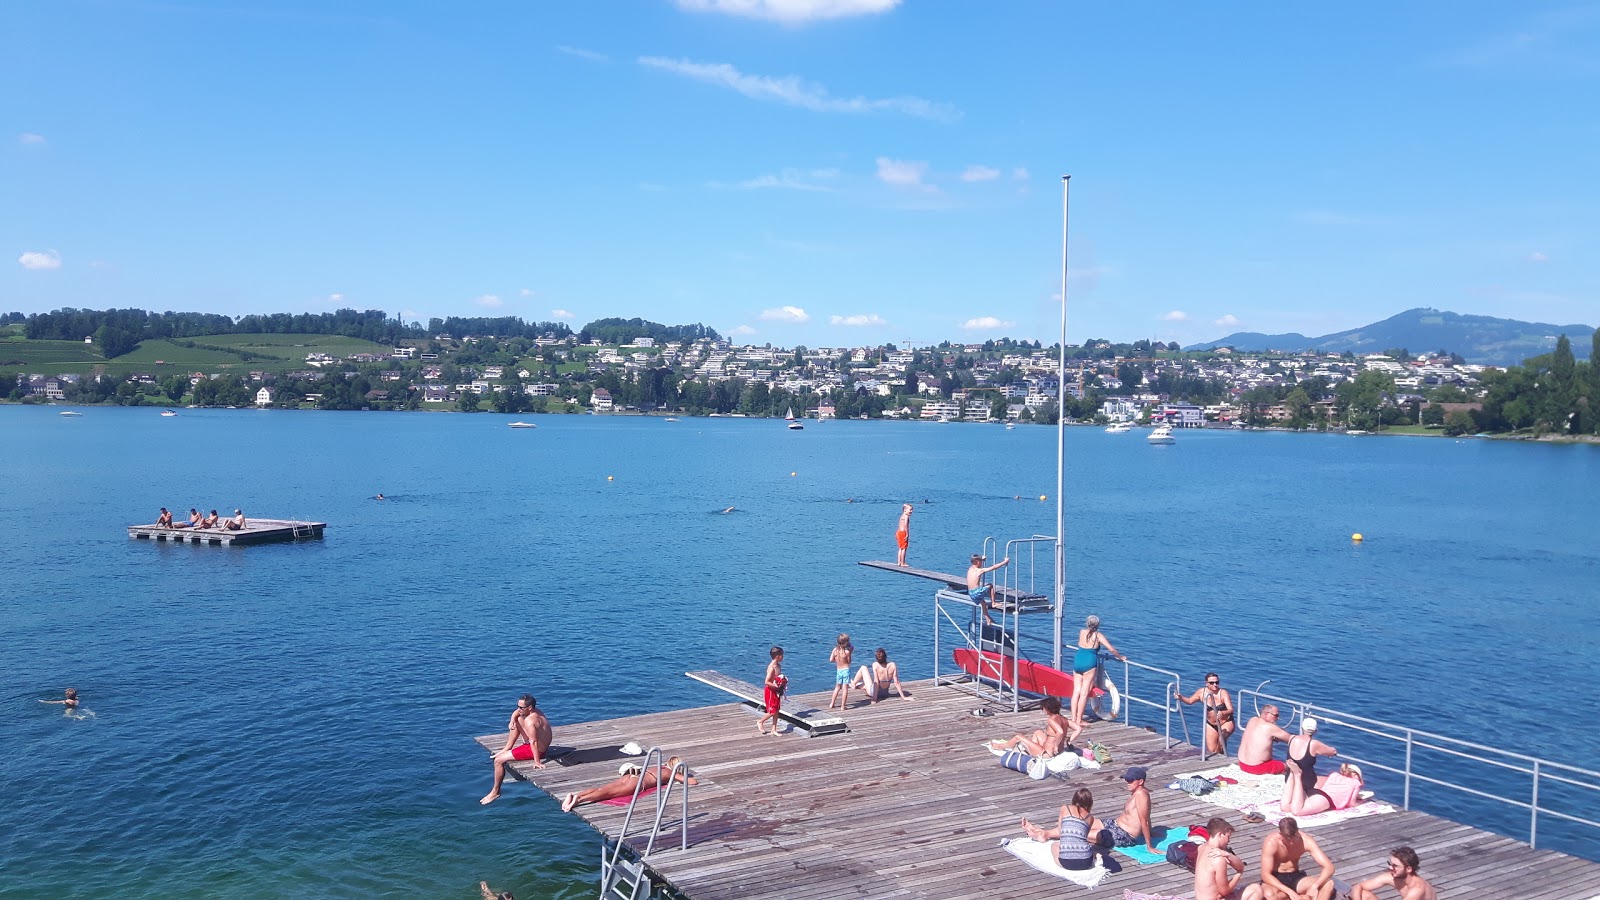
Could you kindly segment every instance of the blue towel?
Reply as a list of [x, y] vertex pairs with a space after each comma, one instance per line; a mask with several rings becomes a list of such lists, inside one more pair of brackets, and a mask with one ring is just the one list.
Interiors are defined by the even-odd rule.
[[1128, 847], [1116, 848], [1118, 852], [1129, 857], [1142, 865], [1166, 862], [1165, 851], [1172, 843], [1188, 839], [1189, 827], [1166, 828], [1163, 838], [1155, 845], [1160, 852], [1152, 854], [1141, 844]]

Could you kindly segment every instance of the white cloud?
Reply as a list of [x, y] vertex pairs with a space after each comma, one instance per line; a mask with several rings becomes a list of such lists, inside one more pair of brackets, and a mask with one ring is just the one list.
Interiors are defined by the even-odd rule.
[[1549, 256], [1543, 252], [1535, 251], [1529, 255], [1529, 261], [1537, 263], [1549, 262]]
[[58, 252], [54, 250], [46, 250], [44, 251], [26, 251], [18, 257], [19, 264], [24, 268], [30, 270], [51, 270], [61, 268], [61, 258]]
[[519, 295], [523, 297], [531, 297], [535, 296], [535, 291], [528, 288], [521, 288], [519, 291]]
[[412, 322], [421, 321], [423, 317], [421, 313], [415, 310], [409, 309], [404, 309], [399, 312], [400, 319], [405, 322]]
[[19, 143], [25, 145], [44, 146], [47, 142], [45, 137], [36, 133], [21, 133], [18, 138]]
[[664, 192], [670, 190], [667, 186], [651, 182], [640, 182], [638, 185], [639, 190], [647, 192]]
[[728, 63], [703, 63], [685, 59], [671, 59], [660, 57], [639, 57], [639, 64], [729, 89], [755, 100], [781, 103], [821, 112], [868, 113], [885, 111], [940, 121], [953, 121], [960, 118], [960, 112], [951, 106], [915, 97], [896, 97], [877, 99], [863, 97], [841, 98], [830, 96], [826, 88], [819, 84], [805, 82], [797, 76], [774, 77], [747, 75]]
[[1298, 221], [1306, 224], [1343, 226], [1371, 224], [1371, 220], [1363, 217], [1325, 210], [1307, 210], [1295, 214], [1294, 218]]
[[558, 52], [593, 62], [602, 63], [609, 62], [609, 57], [602, 53], [581, 48], [558, 44], [555, 48]]
[[480, 306], [487, 308], [498, 308], [503, 306], [503, 301], [499, 296], [492, 294], [484, 294], [476, 298], [473, 302]]
[[1015, 180], [1028, 180], [1030, 176], [1029, 170], [1023, 167], [1017, 167], [1012, 170], [1012, 178]]
[[876, 161], [877, 169], [876, 175], [879, 180], [892, 186], [929, 191], [938, 191], [935, 186], [924, 183], [923, 178], [930, 167], [927, 162], [895, 160], [885, 157], [878, 157]]
[[104, 270], [112, 268], [112, 264], [110, 262], [102, 260], [93, 260], [87, 264], [91, 269]]
[[967, 319], [960, 327], [964, 330], [970, 331], [981, 330], [992, 330], [996, 329], [1014, 327], [1015, 323], [1010, 321], [1005, 321], [992, 316], [984, 316]]
[[757, 333], [753, 327], [742, 324], [735, 327], [730, 330], [730, 335], [739, 336], [747, 336]]
[[710, 187], [732, 187], [745, 190], [774, 188], [807, 191], [817, 191], [826, 192], [836, 190], [829, 186], [817, 183], [809, 179], [830, 178], [836, 176], [838, 170], [828, 169], [816, 170], [806, 173], [797, 169], [785, 168], [778, 173], [758, 176], [732, 185], [726, 185], [719, 182], [711, 182]]
[[803, 323], [809, 321], [810, 317], [803, 308], [792, 306], [784, 306], [779, 308], [763, 310], [758, 316], [759, 320], [781, 322], [794, 324]]
[[573, 313], [565, 309], [553, 309], [551, 312], [552, 317], [559, 320], [568, 320], [576, 318]]
[[961, 175], [961, 180], [967, 182], [974, 182], [994, 180], [1000, 176], [1000, 170], [981, 165], [969, 165]]
[[1161, 317], [1162, 321], [1175, 322], [1187, 321], [1189, 318], [1188, 314], [1180, 310], [1172, 310]]
[[898, 6], [901, 0], [676, 0], [677, 6], [684, 11], [718, 13], [741, 17], [769, 20], [789, 25], [803, 24], [810, 21], [879, 14], [887, 12]]
[[1242, 324], [1241, 320], [1231, 314], [1227, 314], [1214, 321], [1214, 325], [1225, 327], [1235, 327]]
[[859, 314], [857, 315], [844, 316], [834, 315], [830, 316], [830, 324], [837, 326], [883, 326], [889, 324], [877, 314]]

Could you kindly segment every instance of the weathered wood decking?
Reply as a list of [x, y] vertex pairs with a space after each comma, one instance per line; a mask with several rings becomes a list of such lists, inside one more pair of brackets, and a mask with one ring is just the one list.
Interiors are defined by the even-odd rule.
[[[1154, 824], [1178, 827], [1221, 815], [1237, 827], [1232, 846], [1252, 868], [1259, 865], [1261, 841], [1273, 826], [1243, 823], [1240, 814], [1163, 787], [1174, 774], [1221, 765], [1200, 762], [1193, 747], [1164, 748], [1162, 736], [1111, 724], [1094, 726], [1087, 735], [1110, 746], [1115, 761], [1100, 771], [1076, 771], [1068, 781], [1037, 781], [1000, 767], [981, 742], [1037, 726], [1038, 712], [971, 716], [979, 701], [963, 690], [926, 681], [906, 685], [916, 699], [854, 704], [845, 714], [851, 732], [821, 737], [756, 735], [756, 715], [739, 703], [575, 724], [555, 723], [555, 745], [578, 750], [541, 770], [515, 763], [512, 772], [556, 797], [616, 778], [619, 745], [632, 741], [683, 756], [701, 782], [690, 790], [689, 850], [679, 850], [676, 830], [665, 830], [647, 863], [666, 883], [693, 900], [764, 897], [809, 900], [840, 897], [907, 898], [1122, 897], [1124, 889], [1191, 895], [1194, 876], [1169, 863], [1141, 866], [1118, 854], [1123, 870], [1092, 891], [1035, 871], [1000, 849], [1000, 838], [1021, 836], [1020, 818], [1052, 822], [1061, 803], [1080, 785], [1095, 792], [1097, 815], [1116, 815], [1127, 793], [1121, 774], [1128, 765], [1149, 766]], [[1442, 898], [1565, 900], [1600, 896], [1600, 864], [1545, 850], [1427, 814], [1400, 810], [1312, 830], [1347, 881], [1381, 872], [1392, 846], [1412, 845]], [[587, 804], [573, 811], [598, 830], [615, 837], [626, 807]], [[792, 696], [787, 702], [822, 707], [827, 694]], [[491, 752], [503, 745], [504, 733], [477, 738]], [[664, 822], [677, 823], [676, 788]]]
[[327, 523], [284, 520], [246, 518], [246, 527], [241, 530], [225, 530], [221, 528], [193, 529], [188, 527], [166, 528], [152, 524], [128, 526], [128, 536], [132, 539], [215, 545], [244, 545], [321, 538]]

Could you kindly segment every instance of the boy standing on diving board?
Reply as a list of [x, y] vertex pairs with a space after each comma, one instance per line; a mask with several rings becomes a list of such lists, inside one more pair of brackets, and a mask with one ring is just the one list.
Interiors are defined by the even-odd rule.
[[781, 672], [781, 664], [784, 652], [781, 646], [774, 645], [769, 652], [771, 660], [766, 670], [764, 688], [764, 702], [766, 714], [758, 721], [758, 733], [766, 734], [765, 723], [770, 719], [772, 723], [772, 735], [778, 735], [778, 717], [781, 700], [788, 680]]

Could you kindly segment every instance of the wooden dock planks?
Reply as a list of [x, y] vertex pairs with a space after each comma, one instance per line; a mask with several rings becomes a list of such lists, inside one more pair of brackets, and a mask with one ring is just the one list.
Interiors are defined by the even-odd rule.
[[[926, 681], [907, 684], [914, 700], [858, 701], [848, 710], [851, 732], [803, 740], [798, 732], [758, 737], [755, 712], [738, 703], [555, 727], [555, 745], [600, 752], [598, 759], [535, 770], [527, 763], [512, 764], [512, 773], [556, 797], [615, 778], [618, 759], [603, 752], [630, 740], [684, 757], [701, 781], [690, 790], [690, 850], [677, 850], [678, 794], [672, 796], [658, 848], [647, 861], [654, 872], [691, 900], [769, 897], [802, 900], [848, 897], [896, 898], [1121, 897], [1124, 889], [1172, 894], [1193, 892], [1193, 875], [1167, 863], [1141, 866], [1118, 854], [1123, 870], [1092, 891], [1034, 871], [1000, 849], [1000, 838], [1021, 836], [1020, 818], [1050, 822], [1075, 787], [1087, 786], [1096, 794], [1096, 815], [1115, 816], [1127, 795], [1121, 772], [1131, 764], [1149, 767], [1154, 823], [1186, 826], [1220, 814], [1237, 827], [1232, 846], [1252, 868], [1259, 865], [1261, 842], [1273, 826], [1244, 823], [1238, 813], [1163, 787], [1173, 775], [1218, 766], [1219, 761], [1201, 763], [1194, 747], [1167, 747], [1161, 735], [1113, 724], [1092, 726], [1089, 735], [1111, 747], [1115, 762], [1101, 770], [1077, 770], [1069, 780], [1038, 781], [1002, 768], [981, 743], [1038, 726], [1038, 712], [973, 717], [978, 700], [963, 690]], [[1406, 843], [1417, 850], [1441, 897], [1559, 900], [1600, 896], [1600, 864], [1525, 844], [1420, 812], [1400, 811], [1312, 830], [1348, 882], [1380, 872], [1392, 847]], [[627, 809], [591, 804], [573, 811], [602, 833], [615, 836]], [[797, 708], [825, 704], [827, 693], [785, 698]], [[491, 753], [504, 744], [504, 733], [477, 739]]]
[[327, 523], [289, 520], [261, 519], [246, 519], [246, 527], [240, 530], [226, 530], [221, 528], [199, 529], [184, 527], [166, 528], [152, 524], [127, 526], [129, 539], [148, 540], [159, 542], [190, 543], [217, 546], [245, 545], [322, 538]]

